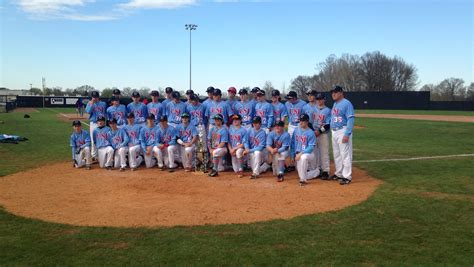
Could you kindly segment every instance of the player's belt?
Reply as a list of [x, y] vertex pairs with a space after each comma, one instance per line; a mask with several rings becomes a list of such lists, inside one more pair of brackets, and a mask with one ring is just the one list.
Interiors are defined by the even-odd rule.
[[342, 129], [346, 126], [342, 126], [342, 127], [331, 128], [332, 131], [337, 131]]

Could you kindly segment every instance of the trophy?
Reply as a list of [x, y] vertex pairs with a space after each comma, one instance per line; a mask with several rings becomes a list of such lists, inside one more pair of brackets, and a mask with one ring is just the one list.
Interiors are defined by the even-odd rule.
[[208, 171], [209, 160], [207, 150], [207, 146], [206, 142], [203, 141], [206, 140], [206, 136], [205, 127], [200, 123], [197, 128], [198, 132], [199, 140], [197, 144], [197, 147], [195, 151], [195, 171], [201, 171], [205, 173], [209, 172]]

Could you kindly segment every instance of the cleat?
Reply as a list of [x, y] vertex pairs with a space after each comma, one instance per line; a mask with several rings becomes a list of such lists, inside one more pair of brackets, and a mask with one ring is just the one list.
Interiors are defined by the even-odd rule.
[[122, 167], [118, 170], [121, 172], [125, 171], [125, 167]]
[[351, 180], [345, 178], [341, 178], [340, 182], [338, 183], [341, 185], [347, 185], [351, 183]]
[[329, 176], [329, 180], [338, 180], [342, 178], [338, 176], [334, 174], [334, 176], [333, 174], [330, 178]]
[[87, 170], [91, 170], [91, 166], [90, 165], [86, 165], [85, 168]]
[[176, 168], [177, 170], [177, 167], [173, 168], [169, 168], [168, 171], [171, 173], [175, 171]]
[[136, 168], [131, 168], [131, 171], [136, 171], [138, 169]]
[[218, 176], [218, 172], [216, 170], [212, 170], [208, 175], [208, 176], [213, 177]]
[[306, 186], [308, 183], [305, 181], [300, 181], [299, 184], [301, 186]]
[[238, 178], [242, 178], [243, 176], [243, 171], [240, 171], [236, 174], [238, 174]]
[[112, 168], [111, 166], [107, 166], [106, 169], [107, 170], [109, 171], [113, 169]]
[[322, 180], [328, 180], [329, 179], [329, 175], [328, 172], [322, 172], [321, 177]]
[[284, 175], [282, 174], [278, 174], [277, 178], [278, 176], [277, 181], [279, 182], [283, 182], [284, 180]]
[[252, 174], [250, 178], [251, 179], [257, 179], [258, 177], [258, 175], [254, 174]]
[[159, 166], [159, 169], [162, 171], [164, 171], [165, 167], [164, 169], [164, 166]]

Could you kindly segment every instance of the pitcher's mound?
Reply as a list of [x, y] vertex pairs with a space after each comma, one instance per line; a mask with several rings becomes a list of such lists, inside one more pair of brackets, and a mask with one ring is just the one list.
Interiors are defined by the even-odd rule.
[[268, 173], [256, 180], [250, 180], [248, 176], [244, 178], [237, 178], [235, 174], [228, 172], [221, 173], [218, 177], [212, 178], [200, 173], [186, 173], [182, 170], [172, 173], [155, 169], [140, 169], [134, 172], [128, 171], [122, 172], [99, 169], [96, 164], [94, 170], [74, 169], [70, 164], [60, 163], [7, 176], [0, 178], [0, 204], [13, 214], [52, 222], [88, 226], [114, 226], [121, 227], [195, 225], [212, 224], [246, 223], [276, 219], [287, 219], [297, 216], [341, 209], [365, 201], [381, 182], [368, 176], [365, 172], [354, 168], [354, 181], [348, 186], [341, 186], [335, 181], [314, 180], [304, 187], [299, 187], [295, 171], [289, 174], [284, 182], [279, 183]]

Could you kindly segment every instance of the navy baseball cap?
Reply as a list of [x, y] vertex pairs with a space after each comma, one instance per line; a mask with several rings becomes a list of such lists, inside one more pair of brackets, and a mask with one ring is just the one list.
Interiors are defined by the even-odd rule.
[[256, 93], [261, 90], [259, 87], [255, 87], [251, 89], [251, 93]]
[[301, 114], [299, 117], [299, 121], [309, 121], [309, 116], [306, 114]]
[[110, 120], [109, 119], [109, 124], [117, 124], [117, 120], [118, 119], [114, 118]]
[[190, 95], [190, 100], [193, 101], [199, 101], [199, 97], [195, 94], [191, 94], [193, 95]]
[[206, 89], [207, 94], [208, 93], [213, 93], [215, 89], [214, 87], [210, 86]]
[[79, 120], [75, 120], [72, 122], [72, 126], [81, 126], [81, 122]]
[[265, 94], [266, 94], [264, 90], [258, 90], [260, 91], [256, 92], [257, 96], [265, 96]]
[[133, 91], [131, 96], [134, 97], [140, 97], [140, 95], [138, 91], [134, 91], [134, 93]]
[[113, 95], [110, 99], [111, 102], [115, 101], [119, 101], [120, 99], [118, 97], [114, 96]]
[[135, 117], [133, 112], [130, 112], [127, 116], [127, 118], [134, 118]]
[[223, 121], [223, 116], [221, 114], [217, 114], [213, 116], [214, 121], [215, 120], [219, 120]]
[[257, 123], [261, 124], [262, 120], [261, 117], [257, 116], [253, 118], [252, 123]]
[[279, 121], [274, 125], [280, 127], [284, 127], [285, 125], [284, 121]]
[[147, 120], [155, 120], [155, 115], [154, 114], [150, 114], [147, 116]]
[[248, 94], [248, 90], [246, 89], [240, 89], [239, 92], [240, 95], [247, 94]]
[[166, 115], [164, 115], [160, 117], [160, 122], [168, 121], [168, 119]]
[[188, 90], [187, 90], [185, 94], [187, 95], [191, 95], [194, 94], [194, 91], [190, 89]]
[[214, 88], [213, 95], [216, 96], [222, 95], [222, 93], [220, 89], [216, 88], [215, 90]]
[[288, 99], [293, 98], [297, 98], [297, 93], [294, 91], [289, 91], [289, 92], [286, 96], [285, 98]]
[[190, 118], [190, 115], [187, 113], [183, 113], [181, 116], [181, 118]]
[[170, 87], [166, 87], [165, 90], [166, 93], [172, 93], [173, 91], [174, 90]]
[[321, 93], [318, 93], [316, 96], [317, 101], [318, 100], [323, 99], [325, 99], [325, 95]]
[[177, 91], [173, 91], [171, 95], [173, 98], [180, 98], [180, 93]]
[[335, 85], [331, 91], [333, 93], [339, 92], [343, 92], [344, 91], [342, 86], [338, 85]]
[[275, 90], [277, 89], [273, 90], [272, 89], [271, 95], [274, 96], [280, 96], [280, 94], [279, 90]]
[[316, 90], [309, 90], [305, 93], [308, 95], [316, 96], [318, 93]]
[[242, 118], [240, 114], [234, 114], [233, 116], [232, 114], [232, 119], [235, 120], [241, 120]]
[[159, 96], [159, 92], [155, 90], [154, 90], [152, 91], [151, 91], [150, 95], [153, 96]]
[[118, 89], [114, 89], [112, 93], [114, 95], [121, 95], [121, 91]]
[[96, 97], [98, 98], [99, 96], [99, 92], [97, 91], [92, 91], [91, 93], [91, 97], [97, 98]]
[[97, 121], [105, 121], [105, 117], [103, 116], [99, 116], [97, 119]]

